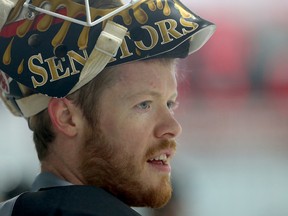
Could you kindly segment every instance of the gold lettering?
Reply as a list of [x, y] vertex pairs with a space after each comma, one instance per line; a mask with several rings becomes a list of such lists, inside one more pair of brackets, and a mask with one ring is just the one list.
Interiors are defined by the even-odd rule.
[[[67, 77], [70, 76], [69, 68], [66, 69], [65, 74], [64, 72], [62, 64], [60, 60], [59, 59], [57, 66], [55, 60], [57, 59], [56, 57], [52, 57], [45, 60], [46, 63], [47, 61], [50, 71], [52, 80], [51, 78], [50, 82], [51, 82], [59, 80]], [[59, 73], [59, 72], [63, 73], [61, 76]], [[63, 61], [66, 61], [64, 60], [66, 59], [62, 58]]]
[[[124, 39], [120, 47], [120, 48], [122, 55], [121, 54], [120, 59], [124, 59], [125, 58], [133, 55], [133, 53], [129, 51], [129, 48], [127, 44], [126, 37], [124, 37]], [[128, 32], [126, 36], [130, 39], [131, 39], [130, 34], [129, 36]]]
[[84, 57], [75, 52], [75, 51], [72, 50], [67, 53], [67, 54], [69, 58], [70, 63], [72, 71], [71, 70], [71, 75], [74, 75], [80, 73], [80, 71], [76, 69], [75, 65], [75, 61], [82, 65], [83, 67], [86, 62], [88, 58], [88, 55], [86, 50], [83, 50]]
[[144, 41], [136, 41], [135, 44], [139, 49], [144, 50], [150, 50], [152, 49], [157, 45], [159, 38], [157, 31], [152, 27], [150, 26], [143, 26], [140, 28], [147, 30], [150, 36], [151, 42], [150, 46], [146, 46], [143, 42]]
[[185, 28], [182, 29], [184, 35], [188, 34], [192, 32], [198, 28], [198, 24], [190, 21], [188, 21], [183, 18], [182, 19], [181, 17], [180, 22], [183, 27], [192, 28], [189, 30]]
[[34, 76], [31, 76], [32, 83], [34, 87], [35, 88], [45, 85], [48, 79], [48, 75], [46, 70], [43, 67], [35, 65], [33, 61], [36, 60], [41, 64], [43, 64], [43, 59], [40, 53], [37, 55], [31, 56], [28, 61], [28, 65], [29, 69], [32, 73], [41, 77], [42, 79], [41, 81], [37, 80]]
[[[177, 22], [175, 20], [171, 19], [165, 19], [167, 20], [163, 20], [156, 23], [154, 24], [158, 25], [162, 38], [163, 42], [162, 40], [161, 44], [165, 44], [170, 42], [174, 40], [173, 39], [174, 38], [177, 39], [183, 36], [183, 34], [182, 34], [176, 30], [177, 24]], [[171, 36], [174, 37], [172, 38], [171, 39]]]

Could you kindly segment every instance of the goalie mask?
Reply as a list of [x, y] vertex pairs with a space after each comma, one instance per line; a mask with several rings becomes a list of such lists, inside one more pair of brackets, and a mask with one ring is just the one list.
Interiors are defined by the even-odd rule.
[[[50, 97], [64, 97], [72, 93], [90, 81], [106, 67], [110, 67], [130, 62], [159, 57], [183, 58], [201, 48], [211, 36], [215, 30], [215, 25], [197, 16], [186, 7], [179, 0], [129, 0], [124, 1], [52, 0], [20, 0], [16, 3], [10, 0], [11, 4], [0, 6], [3, 11], [5, 21], [1, 20], [0, 27], [4, 24], [0, 33], [0, 89], [2, 99], [11, 111], [16, 115], [28, 117], [32, 116], [47, 108]], [[101, 7], [96, 4], [100, 2], [105, 3]]]

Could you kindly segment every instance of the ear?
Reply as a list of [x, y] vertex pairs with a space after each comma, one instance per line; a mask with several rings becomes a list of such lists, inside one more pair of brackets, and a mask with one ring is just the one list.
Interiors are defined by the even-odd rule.
[[81, 113], [79, 110], [72, 102], [65, 98], [51, 98], [51, 99], [48, 105], [48, 112], [52, 123], [54, 127], [57, 131], [61, 132], [67, 136], [72, 137], [78, 134], [79, 122], [81, 119]]

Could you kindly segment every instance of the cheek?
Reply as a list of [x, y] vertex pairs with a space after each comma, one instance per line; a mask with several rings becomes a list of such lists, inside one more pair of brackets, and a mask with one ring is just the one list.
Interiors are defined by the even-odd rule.
[[124, 115], [119, 112], [115, 114], [112, 113], [106, 116], [102, 116], [101, 126], [101, 130], [107, 139], [117, 150], [121, 155], [121, 152], [125, 152], [130, 155], [134, 155], [141, 160], [144, 158], [148, 148], [152, 145], [153, 137], [153, 128], [151, 125], [151, 120], [147, 114], [145, 118], [143, 115], [139, 116], [138, 114], [129, 115]]
[[109, 116], [109, 118], [103, 118], [100, 125], [101, 125], [101, 129], [108, 137], [116, 139], [119, 141], [122, 140], [126, 142], [131, 141], [137, 141], [145, 139], [151, 136], [152, 130], [152, 129], [151, 125], [147, 124], [147, 121], [142, 119], [138, 117], [122, 116], [119, 113], [117, 116], [113, 115]]
[[149, 137], [142, 128], [130, 127], [124, 126], [124, 125], [120, 127], [111, 127], [110, 126], [111, 130], [107, 137], [109, 141], [109, 142], [113, 144], [115, 149], [117, 149], [118, 154], [122, 155], [125, 154], [126, 156], [134, 161], [135, 164], [137, 160], [144, 160], [149, 144]]
[[121, 140], [131, 147], [133, 147], [135, 150], [139, 148], [144, 148], [149, 144], [149, 140], [151, 140], [151, 133], [149, 130], [149, 128], [145, 128], [143, 125], [139, 124], [138, 125], [134, 124], [135, 125], [131, 124], [127, 127], [123, 126], [119, 131], [120, 131], [119, 137], [121, 137]]

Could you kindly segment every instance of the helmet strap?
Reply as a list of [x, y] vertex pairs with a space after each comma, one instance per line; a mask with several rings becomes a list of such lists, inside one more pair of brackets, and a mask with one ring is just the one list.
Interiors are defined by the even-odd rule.
[[[86, 84], [99, 74], [116, 54], [127, 32], [127, 29], [121, 25], [111, 21], [108, 21], [105, 26], [98, 39], [95, 46], [88, 59], [80, 75], [79, 81], [76, 84], [68, 94], [70, 94], [74, 92]], [[42, 111], [47, 108], [51, 97], [41, 94], [34, 94], [29, 96], [15, 100], [24, 117], [28, 118]]]

